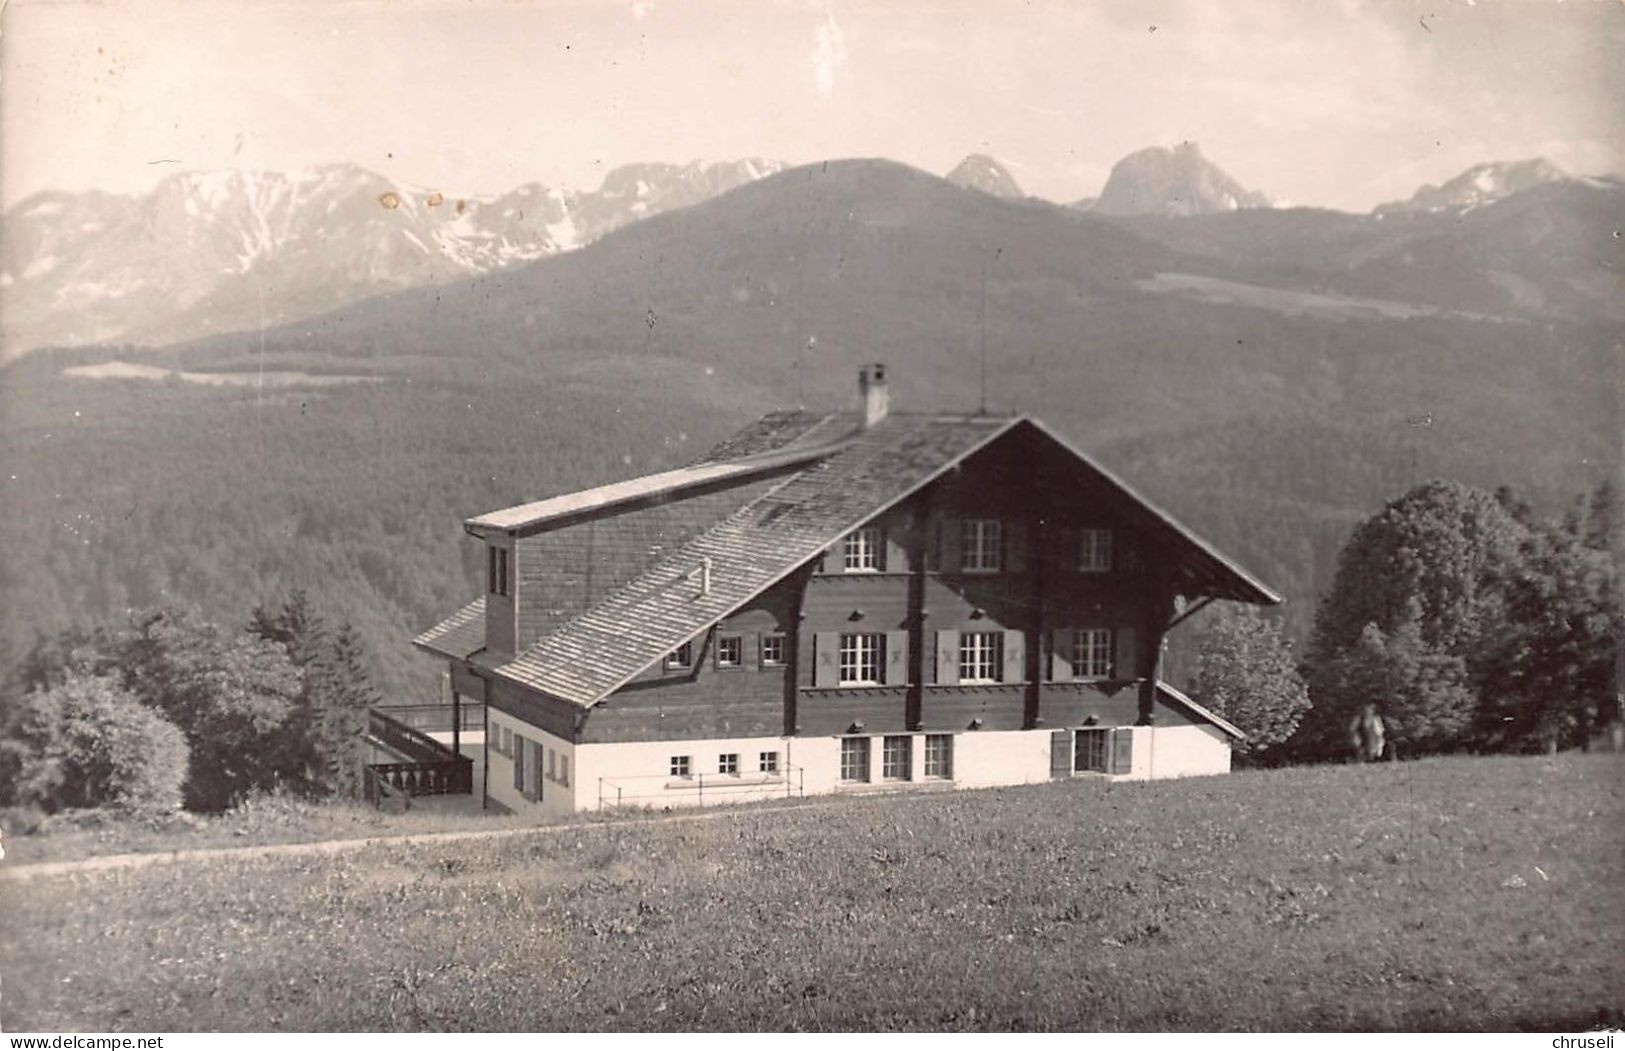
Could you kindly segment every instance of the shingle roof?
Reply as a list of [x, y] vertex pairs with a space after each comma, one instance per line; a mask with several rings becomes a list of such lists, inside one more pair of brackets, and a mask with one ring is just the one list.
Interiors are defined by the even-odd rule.
[[485, 646], [485, 599], [481, 596], [446, 619], [413, 639], [413, 644], [428, 651], [461, 660]]
[[[591, 706], [668, 653], [819, 554], [836, 538], [901, 500], [1015, 424], [1012, 418], [893, 415], [827, 456], [812, 463], [721, 522], [688, 541], [643, 574], [495, 670], [507, 678], [581, 706]], [[702, 595], [696, 573], [705, 558], [711, 561], [711, 591]]]
[[469, 530], [520, 533], [537, 530], [561, 519], [576, 519], [617, 507], [641, 503], [707, 487], [716, 487], [796, 465], [829, 453], [832, 449], [800, 442], [786, 443], [765, 449], [757, 449], [748, 454], [732, 449], [727, 460], [712, 459], [677, 469], [618, 482], [495, 511], [468, 519], [465, 525]]
[[[858, 430], [855, 414], [770, 414], [711, 451], [689, 468], [771, 460], [778, 474], [752, 470], [727, 475], [715, 496], [737, 501], [737, 509], [717, 519], [693, 518], [691, 527], [664, 535], [676, 546], [642, 544], [639, 571], [602, 592], [589, 588], [586, 608], [569, 608], [531, 622], [541, 635], [494, 672], [518, 683], [584, 707], [592, 705], [816, 556], [846, 533], [903, 500], [981, 448], [1019, 425], [1030, 426], [1076, 458], [1081, 468], [1126, 496], [1154, 528], [1174, 535], [1185, 553], [1178, 561], [1182, 576], [1204, 593], [1241, 601], [1275, 603], [1280, 597], [1173, 518], [1037, 422], [1025, 417], [957, 416], [895, 413], [868, 430]], [[419, 647], [461, 659], [483, 647], [483, 598], [414, 640]], [[1173, 690], [1172, 698], [1230, 733], [1241, 732]], [[701, 594], [698, 570], [709, 559], [711, 591]]]

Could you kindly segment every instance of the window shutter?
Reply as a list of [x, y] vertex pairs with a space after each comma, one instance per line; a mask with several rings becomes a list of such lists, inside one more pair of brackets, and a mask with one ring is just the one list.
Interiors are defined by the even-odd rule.
[[908, 672], [908, 631], [892, 631], [885, 633], [885, 645], [886, 649], [881, 680], [887, 685], [906, 685]]
[[1006, 520], [1001, 531], [1003, 539], [1003, 570], [1008, 573], [1017, 574], [1026, 572], [1028, 560], [1028, 523], [1024, 520]]
[[525, 740], [521, 735], [515, 734], [512, 739], [516, 747], [512, 747], [513, 757], [513, 788], [517, 791], [524, 792], [524, 776]]
[[1071, 629], [1057, 629], [1050, 632], [1051, 655], [1050, 668], [1051, 681], [1060, 682], [1072, 681], [1074, 674], [1072, 662], [1073, 652], [1073, 634]]
[[961, 542], [961, 522], [958, 517], [945, 516], [939, 519], [938, 528], [937, 559], [937, 568], [939, 572], [956, 573], [962, 569]]
[[839, 633], [831, 632], [817, 632], [814, 638], [813, 686], [818, 687], [831, 687], [839, 684]]
[[1078, 529], [1071, 525], [1052, 524], [1048, 532], [1049, 542], [1046, 546], [1047, 553], [1052, 562], [1048, 568], [1054, 571], [1069, 573], [1078, 570], [1080, 559], [1080, 535]]
[[1120, 628], [1115, 631], [1116, 652], [1112, 678], [1117, 679], [1133, 679], [1138, 677], [1135, 632], [1133, 628]]
[[1118, 728], [1111, 731], [1111, 772], [1115, 774], [1127, 774], [1132, 772], [1134, 732], [1132, 728]]
[[909, 565], [906, 541], [912, 530], [909, 523], [905, 521], [894, 521], [890, 527], [884, 530], [884, 548], [882, 570], [891, 573], [903, 573], [909, 570]]
[[1072, 746], [1072, 730], [1056, 730], [1051, 732], [1051, 778], [1067, 778], [1072, 772], [1073, 753]]
[[941, 684], [957, 684], [960, 678], [959, 655], [959, 632], [955, 630], [945, 630], [936, 632], [936, 683]]
[[1021, 631], [1008, 630], [1003, 633], [1003, 654], [1002, 681], [1006, 683], [1020, 683], [1025, 681], [1026, 664], [1025, 659], [1025, 633]]

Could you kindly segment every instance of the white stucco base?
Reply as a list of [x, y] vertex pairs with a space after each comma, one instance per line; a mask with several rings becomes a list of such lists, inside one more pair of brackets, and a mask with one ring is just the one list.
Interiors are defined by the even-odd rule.
[[[911, 734], [910, 776], [906, 780], [883, 777], [883, 736], [871, 737], [868, 780], [841, 781], [841, 737], [764, 737], [670, 741], [572, 744], [501, 712], [491, 711], [492, 743], [502, 740], [497, 725], [540, 744], [544, 758], [539, 800], [531, 800], [513, 785], [513, 759], [493, 749], [487, 752], [489, 797], [514, 811], [551, 817], [604, 808], [683, 808], [832, 793], [855, 793], [1006, 786], [1051, 780], [1052, 729], [989, 732], [969, 731], [953, 735], [951, 777], [925, 777], [925, 734]], [[1232, 762], [1228, 736], [1213, 725], [1187, 725], [1119, 728], [1133, 735], [1132, 761], [1126, 774], [1080, 773], [1074, 776], [1126, 780], [1145, 780], [1227, 773]], [[674, 757], [688, 757], [688, 775], [673, 774]], [[722, 772], [722, 756], [738, 756], [737, 772]], [[776, 770], [762, 771], [762, 753], [776, 753]], [[547, 771], [567, 769], [567, 778], [548, 778]]]

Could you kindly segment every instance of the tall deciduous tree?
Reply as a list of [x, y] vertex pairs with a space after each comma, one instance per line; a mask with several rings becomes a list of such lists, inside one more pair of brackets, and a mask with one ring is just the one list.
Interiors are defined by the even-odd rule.
[[1532, 529], [1524, 545], [1522, 563], [1505, 584], [1506, 615], [1499, 634], [1491, 640], [1483, 684], [1478, 736], [1487, 747], [1552, 749], [1583, 742], [1593, 725], [1617, 715], [1615, 668], [1619, 647], [1625, 643], [1625, 614], [1620, 597], [1618, 571], [1610, 549], [1614, 501], [1611, 487], [1603, 485], [1583, 499], [1561, 525], [1542, 525]]
[[1333, 585], [1318, 611], [1304, 667], [1315, 707], [1293, 746], [1305, 754], [1326, 756], [1344, 751], [1346, 725], [1363, 704], [1374, 703], [1397, 729], [1397, 739], [1414, 750], [1446, 749], [1463, 743], [1474, 719], [1478, 684], [1488, 668], [1489, 642], [1503, 632], [1506, 616], [1506, 582], [1519, 571], [1528, 530], [1517, 507], [1482, 490], [1437, 480], [1411, 490], [1358, 527], [1341, 554]]
[[1237, 744], [1237, 753], [1257, 759], [1270, 758], [1291, 735], [1311, 706], [1306, 685], [1296, 669], [1290, 641], [1284, 638], [1278, 623], [1259, 614], [1252, 606], [1225, 606], [1205, 628], [1199, 648], [1193, 693], [1197, 701], [1234, 723], [1247, 734], [1247, 741]]
[[184, 797], [189, 810], [221, 810], [250, 791], [281, 783], [284, 748], [279, 738], [301, 692], [302, 674], [279, 645], [248, 633], [231, 632], [186, 611], [161, 610], [136, 612], [121, 626], [69, 631], [62, 639], [42, 641], [24, 662], [13, 691], [56, 687], [76, 676], [107, 676], [142, 703], [181, 729], [190, 747], [191, 761]]

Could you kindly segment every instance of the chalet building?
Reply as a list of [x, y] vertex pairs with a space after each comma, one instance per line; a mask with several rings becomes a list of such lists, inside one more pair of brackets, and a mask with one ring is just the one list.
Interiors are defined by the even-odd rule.
[[1238, 729], [1157, 679], [1164, 634], [1210, 600], [1274, 604], [1279, 596], [1033, 418], [890, 412], [883, 366], [863, 369], [859, 412], [768, 414], [690, 466], [477, 516], [464, 528], [486, 546], [487, 593], [413, 641], [448, 663], [454, 700], [484, 706], [482, 785], [488, 801], [549, 816], [610, 806], [684, 806], [813, 793], [1003, 785], [1069, 777], [1141, 779], [1227, 772]]

